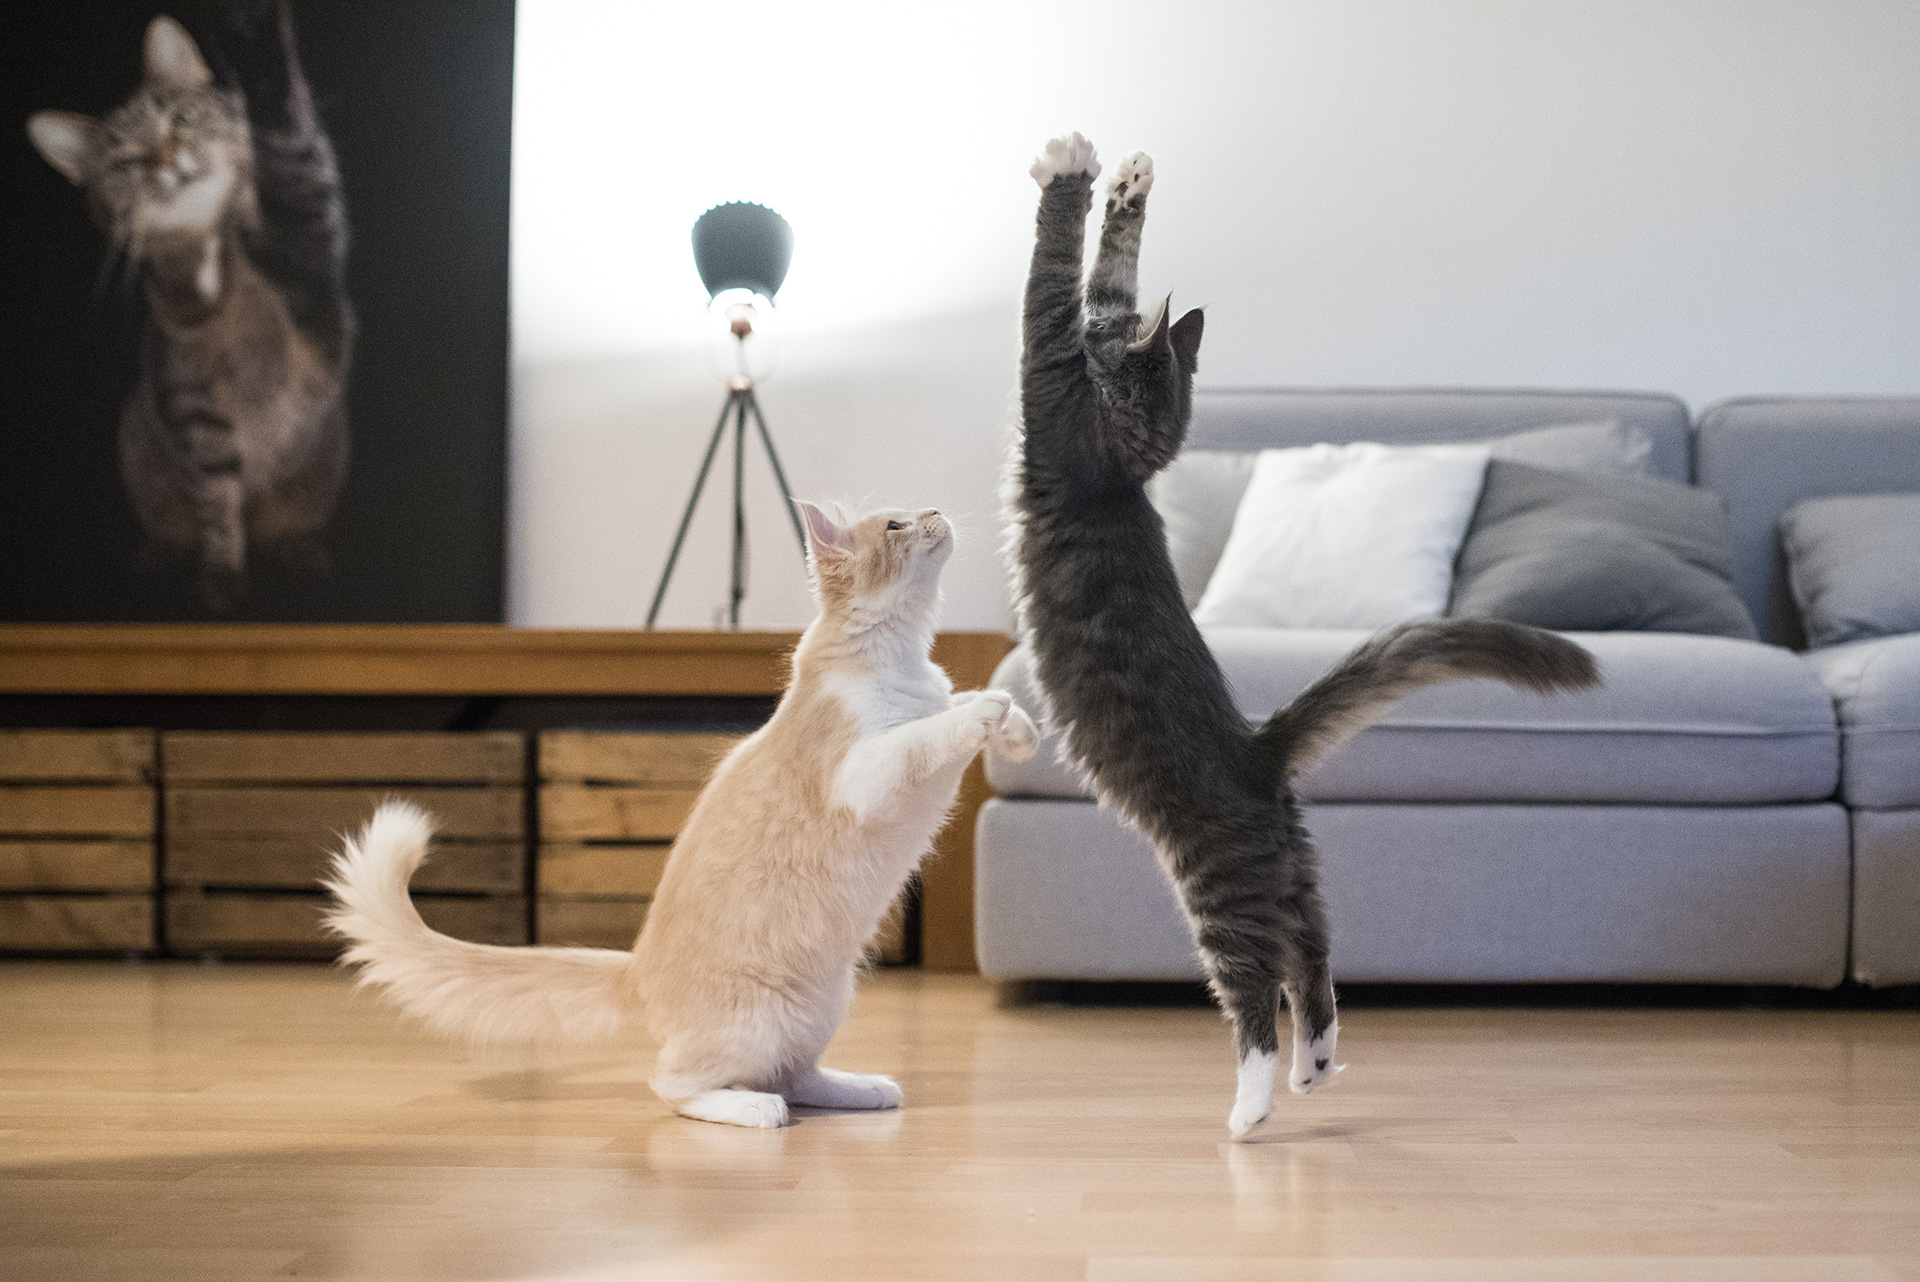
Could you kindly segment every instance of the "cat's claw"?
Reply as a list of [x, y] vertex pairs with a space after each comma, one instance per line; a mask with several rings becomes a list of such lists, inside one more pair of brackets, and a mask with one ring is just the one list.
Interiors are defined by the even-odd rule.
[[1036, 726], [1027, 713], [1016, 705], [1011, 705], [1001, 725], [990, 734], [990, 742], [995, 751], [1010, 762], [1016, 763], [1028, 760], [1036, 753], [1039, 743], [1039, 734]]
[[1154, 175], [1152, 158], [1143, 152], [1136, 152], [1121, 162], [1110, 179], [1108, 191], [1108, 209], [1124, 208], [1129, 211], [1136, 211], [1141, 208], [1153, 184]]
[[1098, 177], [1101, 169], [1093, 144], [1076, 131], [1068, 136], [1052, 139], [1047, 143], [1043, 154], [1035, 160], [1029, 173], [1043, 190], [1050, 186], [1056, 177], [1069, 177], [1084, 174], [1090, 179]]

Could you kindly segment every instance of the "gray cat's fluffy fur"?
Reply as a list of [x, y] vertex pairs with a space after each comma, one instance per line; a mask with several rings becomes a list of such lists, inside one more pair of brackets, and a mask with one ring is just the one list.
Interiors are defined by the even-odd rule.
[[1459, 677], [1488, 677], [1541, 692], [1583, 689], [1599, 680], [1589, 652], [1552, 633], [1485, 620], [1415, 621], [1388, 629], [1358, 648], [1260, 728], [1249, 728], [1185, 605], [1145, 483], [1179, 452], [1187, 427], [1203, 319], [1197, 310], [1169, 325], [1166, 303], [1145, 322], [1134, 308], [1137, 256], [1152, 163], [1143, 155], [1127, 159], [1112, 179], [1096, 258], [1082, 298], [1082, 244], [1098, 163], [1084, 138], [1054, 141], [1033, 172], [1043, 191], [1024, 311], [1020, 438], [1012, 471], [1013, 549], [1023, 627], [1055, 725], [1101, 795], [1149, 836], [1186, 912], [1214, 992], [1236, 1030], [1241, 1066], [1232, 1130], [1243, 1135], [1268, 1112], [1283, 994], [1294, 1024], [1293, 1090], [1304, 1093], [1331, 1076], [1336, 1031], [1327, 917], [1318, 885], [1317, 857], [1289, 781], [1311, 758], [1417, 687]]

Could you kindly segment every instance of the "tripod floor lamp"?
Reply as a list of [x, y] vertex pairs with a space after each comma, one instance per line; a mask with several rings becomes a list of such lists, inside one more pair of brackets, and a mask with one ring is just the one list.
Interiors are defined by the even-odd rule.
[[733, 202], [710, 209], [695, 222], [692, 235], [695, 263], [711, 301], [728, 292], [742, 299], [726, 308], [738, 371], [733, 375], [649, 609], [646, 627], [653, 630], [703, 488], [730, 422], [733, 428], [733, 504], [729, 628], [738, 631], [740, 607], [746, 593], [746, 568], [744, 481], [748, 420], [750, 416], [777, 483], [804, 560], [806, 535], [757, 398], [755, 380], [748, 371], [747, 344], [760, 301], [770, 306], [788, 271], [793, 241], [791, 228], [779, 214], [759, 204]]

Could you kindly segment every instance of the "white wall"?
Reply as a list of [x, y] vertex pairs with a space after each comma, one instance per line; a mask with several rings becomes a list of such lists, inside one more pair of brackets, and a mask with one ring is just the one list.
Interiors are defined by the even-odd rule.
[[[621, 0], [520, 0], [513, 210], [515, 367], [509, 597], [515, 623], [609, 627], [640, 622], [721, 398], [687, 230], [704, 207], [732, 198], [760, 199], [789, 217], [798, 245], [780, 305], [779, 365], [761, 393], [792, 482], [801, 495], [941, 508], [960, 517], [963, 548], [947, 572], [948, 627], [1005, 626], [995, 486], [1014, 382], [1018, 301], [1036, 196], [1025, 165], [1048, 135], [1080, 128], [1113, 160], [1137, 148], [1156, 156], [1142, 289], [1208, 308], [1204, 384], [1458, 384], [1644, 388], [1675, 392], [1694, 404], [1750, 393], [1920, 393], [1920, 4], [1736, 0], [1147, 3], [635, 5]], [[751, 626], [799, 626], [810, 614], [792, 535], [758, 457], [750, 458]], [[714, 477], [662, 621], [708, 627], [724, 602], [728, 474]]]

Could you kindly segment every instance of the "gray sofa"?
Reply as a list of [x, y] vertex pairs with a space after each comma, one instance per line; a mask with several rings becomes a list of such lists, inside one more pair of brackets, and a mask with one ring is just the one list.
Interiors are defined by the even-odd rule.
[[[1726, 402], [1691, 422], [1682, 402], [1664, 395], [1482, 391], [1237, 391], [1198, 396], [1188, 448], [1230, 450], [1358, 440], [1401, 442], [1479, 439], [1551, 424], [1609, 419], [1652, 438], [1651, 473], [1712, 488], [1726, 499], [1736, 544], [1736, 585], [1764, 640], [1637, 633], [1575, 634], [1601, 658], [1606, 685], [1581, 696], [1543, 699], [1488, 682], [1460, 682], [1417, 693], [1301, 780], [1335, 924], [1334, 972], [1342, 981], [1648, 981], [1835, 986], [1849, 975], [1873, 985], [1920, 982], [1920, 635], [1865, 641], [1806, 655], [1778, 549], [1777, 521], [1796, 500], [1815, 495], [1920, 490], [1920, 401], [1790, 400]], [[1146, 844], [1057, 760], [1053, 739], [1028, 763], [988, 757], [988, 776], [999, 795], [980, 811], [975, 842], [976, 936], [980, 969], [991, 979], [1192, 979], [1201, 976], [1184, 922]], [[1363, 633], [1226, 627], [1207, 634], [1248, 718], [1263, 719], [1315, 678]], [[1015, 648], [994, 683], [1033, 699], [1026, 649]]]

